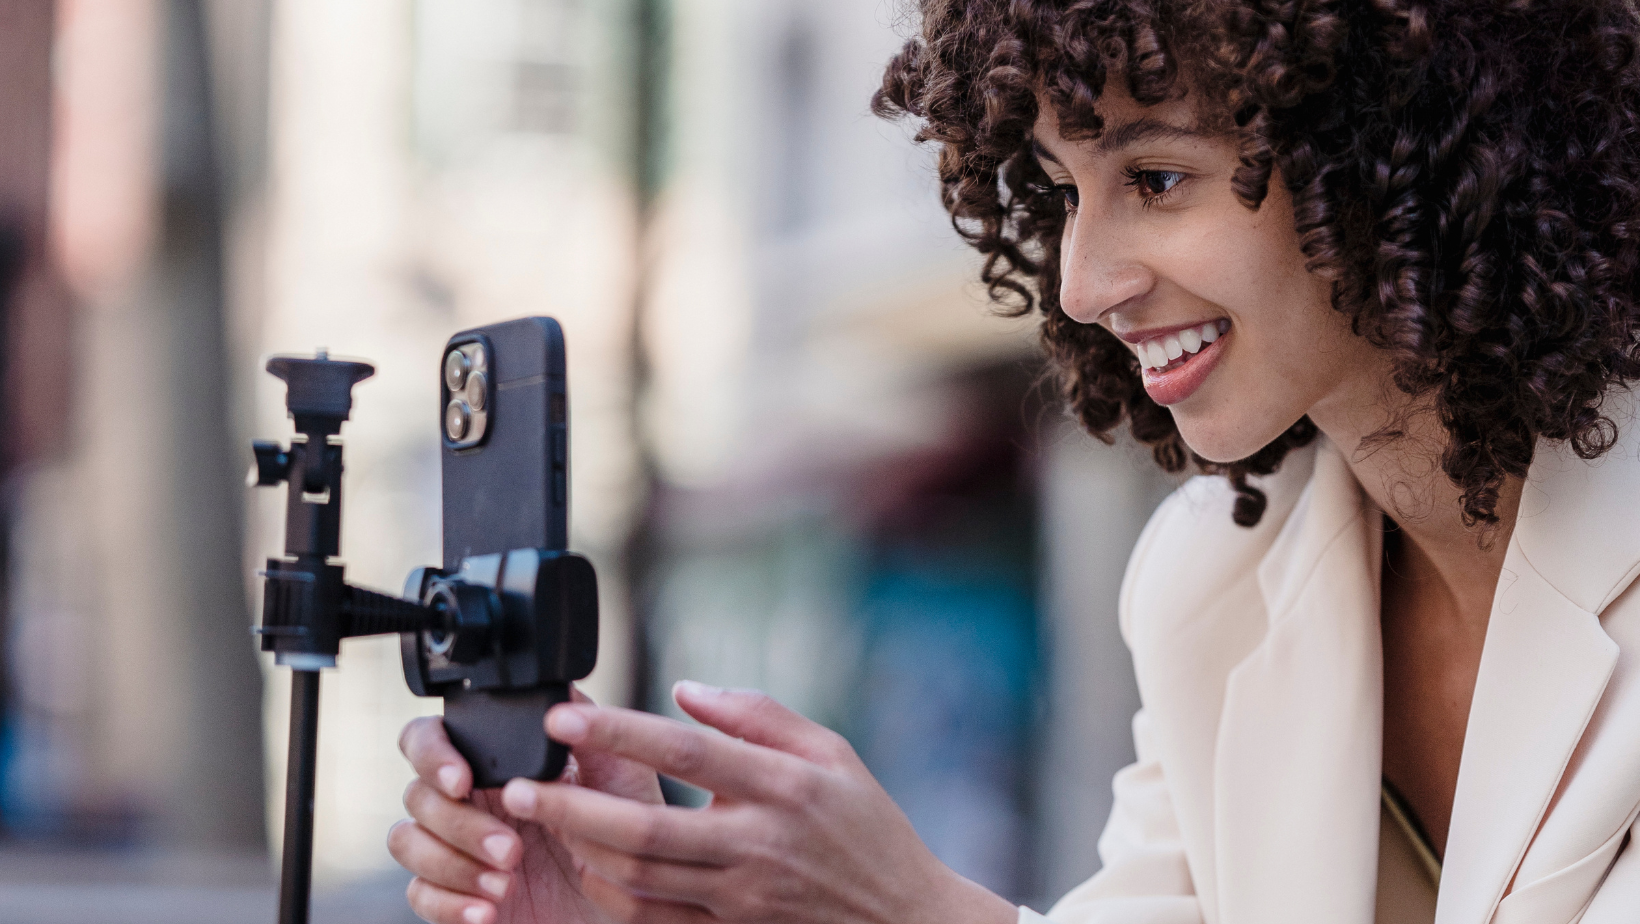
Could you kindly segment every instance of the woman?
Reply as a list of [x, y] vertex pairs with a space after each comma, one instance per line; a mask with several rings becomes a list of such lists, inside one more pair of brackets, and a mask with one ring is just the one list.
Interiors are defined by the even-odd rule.
[[[984, 274], [997, 297], [1044, 312], [1043, 337], [1081, 422], [1102, 438], [1125, 421], [1168, 471], [1202, 470], [1157, 512], [1135, 551], [1122, 592], [1121, 616], [1145, 704], [1134, 724], [1139, 761], [1117, 776], [1115, 809], [1100, 844], [1105, 867], [1047, 916], [1064, 924], [1509, 922], [1611, 924], [1640, 915], [1640, 665], [1640, 437], [1629, 387], [1640, 375], [1640, 90], [1634, 13], [1623, 0], [1414, 1], [924, 0], [922, 32], [891, 64], [876, 109], [921, 120], [921, 138], [940, 144], [943, 193], [959, 232], [987, 257]], [[410, 726], [403, 747], [420, 774], [391, 847], [412, 872], [411, 904], [430, 921], [742, 921], [1001, 922], [1037, 920], [938, 865], [841, 740], [757, 695], [683, 685], [679, 705], [727, 738], [654, 717], [582, 704], [554, 709], [548, 729], [577, 749], [579, 785], [515, 783], [466, 803], [469, 776], [433, 719]], [[705, 785], [718, 799], [700, 813], [660, 806], [654, 770]]]

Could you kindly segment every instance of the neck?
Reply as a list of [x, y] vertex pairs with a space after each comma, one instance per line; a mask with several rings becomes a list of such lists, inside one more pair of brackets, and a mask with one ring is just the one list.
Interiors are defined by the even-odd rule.
[[[1347, 390], [1354, 396], [1320, 404], [1310, 412], [1312, 421], [1339, 448], [1364, 491], [1397, 527], [1395, 565], [1404, 580], [1438, 581], [1448, 596], [1454, 616], [1487, 619], [1515, 519], [1522, 488], [1520, 479], [1508, 478], [1500, 490], [1494, 526], [1466, 526], [1462, 514], [1462, 491], [1442, 470], [1438, 459], [1448, 437], [1432, 409], [1417, 405], [1387, 384], [1383, 394], [1371, 388]], [[1389, 440], [1374, 437], [1392, 421], [1401, 435]]]

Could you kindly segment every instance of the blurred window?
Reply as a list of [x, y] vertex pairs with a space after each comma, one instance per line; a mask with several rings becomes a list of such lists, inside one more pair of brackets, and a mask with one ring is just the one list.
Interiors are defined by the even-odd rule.
[[414, 142], [419, 156], [439, 167], [471, 155], [472, 148], [510, 136], [550, 136], [574, 132], [582, 63], [577, 56], [578, 5], [572, 0], [419, 0], [415, 3], [412, 102]]

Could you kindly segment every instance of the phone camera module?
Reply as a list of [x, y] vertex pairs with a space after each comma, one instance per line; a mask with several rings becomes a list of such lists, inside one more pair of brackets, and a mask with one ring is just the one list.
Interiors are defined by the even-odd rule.
[[491, 371], [488, 365], [487, 345], [478, 341], [454, 344], [445, 355], [442, 372], [445, 406], [443, 416], [443, 427], [447, 444], [455, 450], [473, 449], [484, 441], [489, 431]]
[[445, 414], [445, 428], [448, 438], [453, 442], [460, 443], [466, 439], [471, 427], [472, 417], [470, 409], [467, 403], [459, 398], [454, 398], [448, 403]]

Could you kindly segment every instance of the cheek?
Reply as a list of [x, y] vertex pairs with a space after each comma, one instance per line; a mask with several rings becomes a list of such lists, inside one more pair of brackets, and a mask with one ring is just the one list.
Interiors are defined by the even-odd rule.
[[1222, 306], [1251, 323], [1271, 314], [1270, 321], [1279, 321], [1284, 314], [1290, 323], [1294, 305], [1328, 304], [1329, 287], [1323, 279], [1307, 271], [1287, 197], [1272, 193], [1270, 199], [1255, 213], [1233, 199], [1221, 203], [1214, 213], [1168, 243], [1172, 258], [1197, 296]]
[[1195, 452], [1217, 463], [1243, 459], [1269, 444], [1349, 379], [1365, 346], [1349, 332], [1347, 321], [1331, 307], [1329, 282], [1305, 270], [1294, 233], [1266, 223], [1243, 221], [1233, 231], [1191, 243], [1196, 249], [1189, 266], [1192, 294], [1224, 312], [1232, 320], [1233, 334], [1222, 360], [1198, 394], [1172, 408], [1180, 434]]

